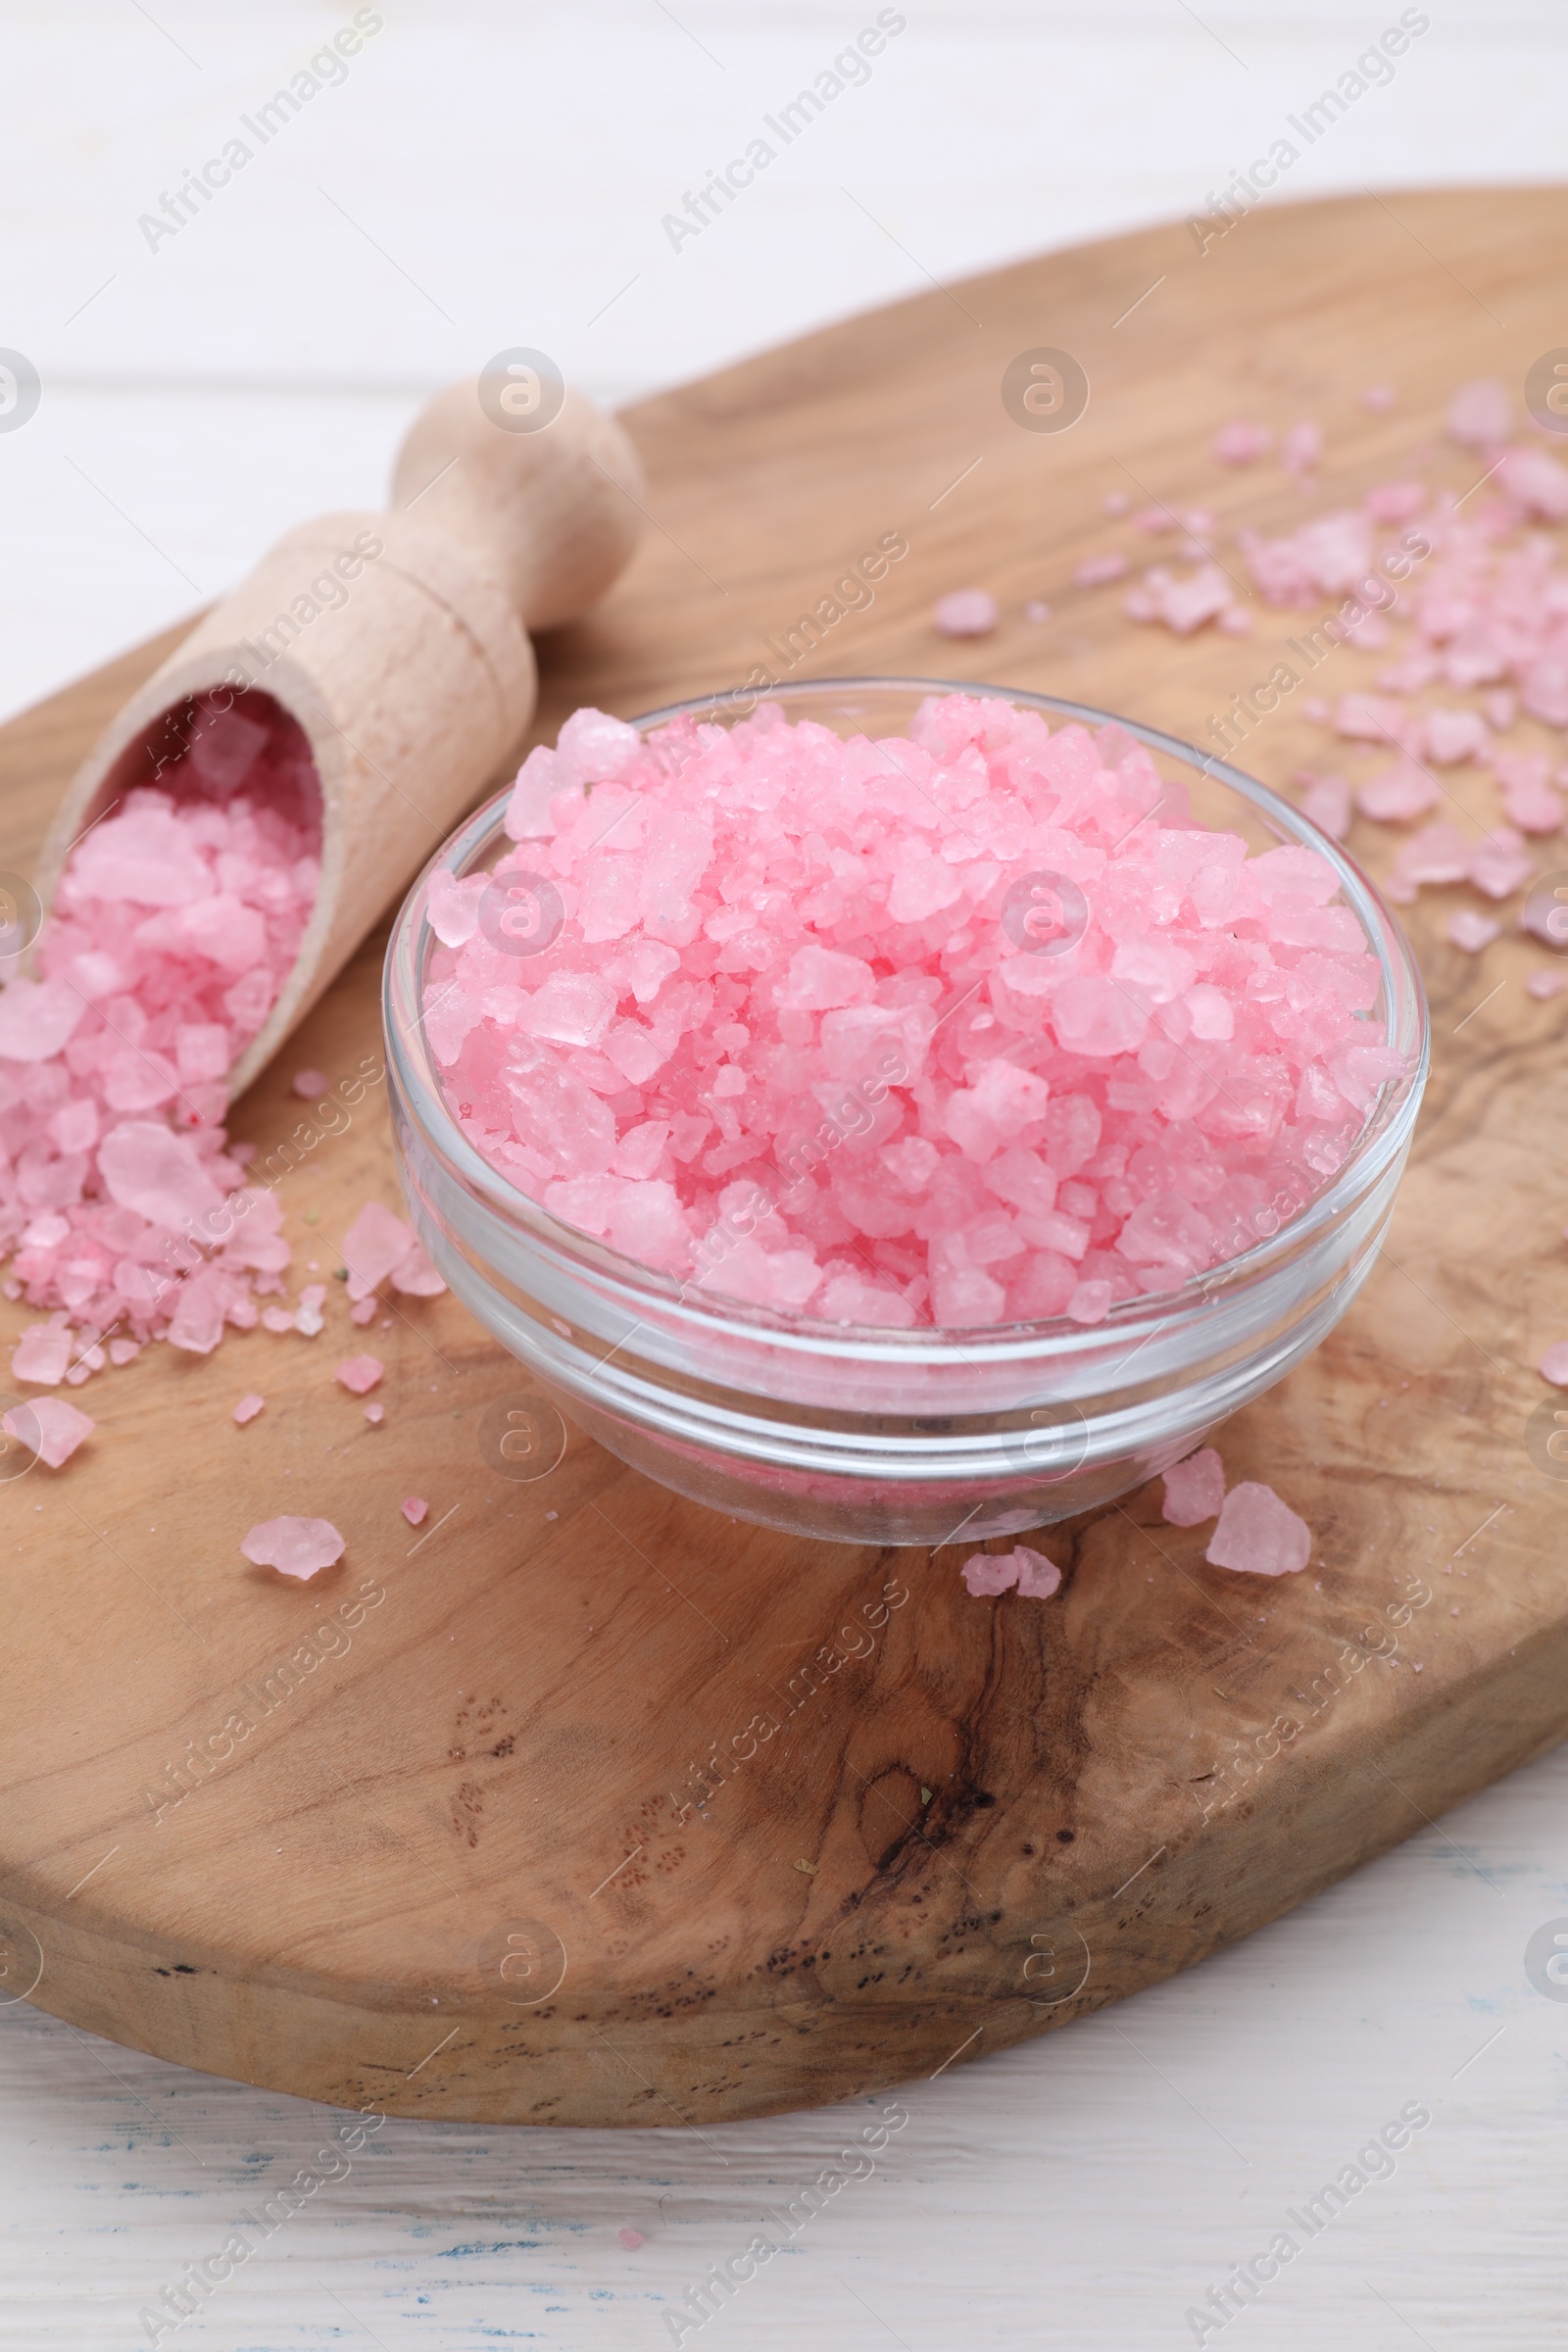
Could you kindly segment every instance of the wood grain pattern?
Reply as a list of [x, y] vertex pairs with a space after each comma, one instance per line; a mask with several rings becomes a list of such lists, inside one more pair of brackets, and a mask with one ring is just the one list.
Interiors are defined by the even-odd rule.
[[[548, 1478], [514, 1485], [485, 1462], [481, 1416], [523, 1384], [451, 1301], [402, 1301], [371, 1344], [387, 1358], [388, 1426], [372, 1432], [330, 1377], [351, 1331], [339, 1300], [319, 1342], [235, 1337], [205, 1365], [151, 1354], [85, 1392], [99, 1434], [72, 1465], [3, 1491], [11, 1638], [0, 1665], [0, 1901], [9, 1984], [41, 1960], [34, 1999], [57, 2014], [172, 2059], [346, 2105], [487, 2120], [694, 2124], [807, 2104], [935, 2070], [1066, 2021], [1242, 1936], [1559, 1738], [1568, 1723], [1561, 1488], [1533, 1467], [1523, 1430], [1544, 1393], [1530, 1365], [1561, 1326], [1562, 1015], [1519, 984], [1539, 952], [1499, 941], [1482, 967], [1441, 943], [1442, 902], [1415, 911], [1439, 1043], [1424, 1120], [1386, 1259], [1326, 1348], [1220, 1436], [1230, 1475], [1269, 1477], [1315, 1526], [1314, 1566], [1283, 1589], [1206, 1568], [1203, 1533], [1163, 1527], [1156, 1487], [1045, 1539], [1068, 1571], [1056, 1602], [971, 1602], [956, 1582], [959, 1557], [804, 1545], [677, 1501], [575, 1437]], [[1330, 500], [1396, 469], [1466, 375], [1519, 376], [1557, 338], [1547, 268], [1568, 218], [1563, 193], [1464, 193], [1288, 208], [1250, 219], [1202, 258], [1175, 226], [1050, 258], [842, 326], [630, 412], [656, 528], [606, 604], [542, 646], [541, 735], [583, 699], [628, 711], [743, 678], [881, 533], [902, 532], [910, 554], [790, 675], [944, 668], [1097, 701], [1190, 735], [1267, 668], [1298, 616], [1260, 612], [1254, 639], [1177, 642], [1122, 621], [1116, 592], [1069, 586], [1082, 552], [1129, 537], [1101, 512], [1110, 488], [1270, 526], [1301, 513], [1278, 476], [1217, 478], [1206, 444], [1234, 408], [1324, 420]], [[283, 1183], [298, 1263], [330, 1272], [343, 1229], [366, 1196], [396, 1197], [375, 1085]], [[26, 858], [82, 745], [157, 646], [7, 729], [8, 863]], [[377, 1055], [373, 939], [235, 1115], [265, 1155], [298, 1124], [286, 1080], [297, 1059], [344, 1081]], [[1060, 437], [1019, 431], [997, 397], [1006, 361], [1040, 343], [1074, 351], [1094, 386], [1088, 416]], [[344, 1564], [303, 1592], [244, 1566], [236, 1543], [251, 1520], [289, 1506], [333, 1516], [349, 1538]], [[923, 619], [933, 593], [971, 579], [1054, 604], [1053, 621], [940, 651]], [[143, 1792], [240, 1714], [254, 1728], [157, 1817]], [[1309, 749], [1289, 705], [1254, 736], [1249, 761], [1278, 781]], [[1325, 691], [1367, 683], [1376, 660], [1343, 649]], [[1360, 387], [1383, 376], [1402, 387], [1392, 417], [1360, 410]], [[227, 1410], [253, 1385], [270, 1407], [241, 1432]], [[430, 1533], [405, 1530], [402, 1494], [430, 1497]]]

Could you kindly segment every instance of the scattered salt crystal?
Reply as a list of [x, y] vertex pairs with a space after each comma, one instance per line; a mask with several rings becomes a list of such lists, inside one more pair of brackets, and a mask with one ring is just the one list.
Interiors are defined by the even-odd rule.
[[1361, 396], [1362, 406], [1371, 412], [1385, 412], [1395, 407], [1396, 397], [1395, 387], [1387, 383], [1379, 382], [1366, 386]]
[[364, 1416], [367, 1422], [373, 1426], [380, 1426], [384, 1419], [384, 1408], [379, 1402], [373, 1402], [364, 1407]]
[[110, 1342], [108, 1351], [111, 1362], [118, 1367], [122, 1367], [134, 1359], [141, 1352], [142, 1343], [124, 1337], [118, 1337]]
[[417, 1496], [411, 1496], [404, 1499], [401, 1506], [403, 1514], [411, 1526], [419, 1526], [427, 1514], [428, 1504], [424, 1498]]
[[1264, 454], [1272, 444], [1273, 437], [1270, 430], [1239, 416], [1228, 421], [1216, 435], [1212, 448], [1216, 461], [1231, 466], [1240, 466], [1251, 463]]
[[1123, 576], [1129, 568], [1127, 556], [1119, 551], [1106, 551], [1083, 558], [1076, 565], [1073, 574], [1074, 586], [1091, 587], [1109, 583]]
[[274, 1333], [293, 1332], [296, 1328], [295, 1315], [288, 1309], [270, 1305], [262, 1310], [260, 1320], [264, 1328]]
[[291, 1082], [293, 1094], [302, 1099], [321, 1099], [328, 1091], [330, 1082], [324, 1073], [315, 1068], [303, 1068], [295, 1072]]
[[378, 1310], [379, 1300], [373, 1293], [355, 1303], [350, 1311], [350, 1320], [358, 1326], [365, 1327], [373, 1321]]
[[1422, 748], [1427, 759], [1436, 765], [1454, 764], [1484, 756], [1490, 744], [1490, 731], [1482, 714], [1476, 711], [1452, 710], [1432, 710], [1425, 713], [1422, 726]]
[[1217, 1450], [1206, 1446], [1180, 1461], [1164, 1474], [1163, 1520], [1172, 1525], [1191, 1528], [1218, 1515], [1225, 1497], [1225, 1479], [1222, 1459]]
[[324, 1519], [284, 1515], [250, 1528], [239, 1546], [244, 1556], [255, 1564], [269, 1566], [289, 1577], [306, 1580], [337, 1561], [344, 1551], [345, 1540], [332, 1523]]
[[46, 1322], [29, 1326], [16, 1345], [11, 1361], [12, 1375], [18, 1380], [49, 1386], [57, 1385], [64, 1377], [73, 1355], [74, 1341], [63, 1313]]
[[1041, 624], [1051, 617], [1052, 609], [1049, 603], [1036, 599], [1026, 601], [1023, 607], [1023, 618], [1031, 624]]
[[1548, 781], [1550, 760], [1544, 752], [1499, 752], [1492, 763], [1509, 823], [1526, 834], [1545, 835], [1559, 830], [1563, 822], [1566, 807], [1555, 785]]
[[24, 1446], [35, 1448], [37, 1457], [51, 1468], [60, 1468], [93, 1431], [96, 1423], [68, 1402], [54, 1397], [40, 1396], [10, 1408], [0, 1420], [0, 1427]]
[[1102, 509], [1107, 515], [1120, 516], [1127, 513], [1130, 501], [1127, 494], [1117, 489], [1105, 494], [1102, 500]]
[[1232, 1570], [1266, 1575], [1294, 1574], [1304, 1568], [1311, 1553], [1310, 1527], [1283, 1501], [1269, 1485], [1246, 1480], [1233, 1487], [1225, 1496], [1216, 1527], [1204, 1555], [1209, 1564]]
[[1015, 1587], [1023, 1597], [1049, 1598], [1060, 1588], [1061, 1571], [1051, 1559], [1020, 1544], [1010, 1553], [996, 1555], [976, 1552], [963, 1564], [960, 1573], [967, 1590], [973, 1596], [994, 1596]]
[[980, 637], [989, 634], [997, 627], [1000, 614], [997, 600], [988, 592], [977, 588], [949, 592], [938, 599], [932, 609], [931, 625], [942, 635], [955, 638]]
[[634, 2251], [641, 2247], [646, 2241], [644, 2233], [629, 2226], [622, 2226], [618, 2232], [619, 2242], [627, 2251]]
[[265, 1398], [257, 1393], [249, 1393], [242, 1396], [233, 1408], [232, 1417], [236, 1424], [243, 1425], [255, 1418], [265, 1408]]
[[1321, 426], [1311, 420], [1302, 420], [1288, 428], [1281, 441], [1279, 462], [1284, 470], [1298, 476], [1316, 470], [1322, 460], [1324, 438]]
[[335, 1378], [344, 1388], [357, 1395], [366, 1395], [378, 1384], [384, 1375], [384, 1366], [380, 1359], [370, 1355], [362, 1355], [342, 1360], [335, 1368]]
[[1549, 1345], [1540, 1358], [1538, 1368], [1541, 1374], [1547, 1382], [1560, 1387], [1568, 1387], [1568, 1341], [1560, 1341]]
[[1456, 391], [1449, 402], [1446, 420], [1449, 437], [1467, 447], [1486, 448], [1505, 441], [1512, 428], [1512, 403], [1505, 385], [1495, 379], [1482, 379], [1465, 384]]
[[1471, 851], [1468, 867], [1468, 879], [1486, 895], [1495, 900], [1511, 895], [1533, 877], [1537, 867], [1524, 847], [1522, 837], [1509, 826], [1499, 826]]
[[1544, 967], [1530, 974], [1526, 982], [1527, 992], [1535, 999], [1547, 1000], [1568, 990], [1568, 966]]
[[1446, 929], [1446, 936], [1451, 944], [1472, 955], [1480, 953], [1499, 935], [1502, 925], [1474, 908], [1459, 908], [1451, 914]]
[[1355, 791], [1355, 803], [1361, 813], [1380, 822], [1404, 822], [1426, 813], [1443, 799], [1443, 790], [1436, 778], [1414, 760], [1403, 757], [1365, 780]]
[[1123, 609], [1134, 619], [1160, 621], [1175, 634], [1188, 636], [1211, 618], [1222, 617], [1232, 609], [1233, 583], [1220, 565], [1205, 563], [1183, 579], [1162, 565], [1147, 570], [1140, 586], [1125, 599]]
[[1059, 1589], [1062, 1579], [1061, 1569], [1046, 1556], [1025, 1545], [1020, 1544], [1015, 1547], [1013, 1557], [1018, 1566], [1017, 1589], [1022, 1597], [1049, 1599]]
[[415, 1237], [411, 1228], [379, 1202], [371, 1200], [361, 1209], [343, 1240], [342, 1254], [349, 1271], [348, 1296], [358, 1302], [391, 1276], [415, 1248]]
[[390, 1277], [393, 1289], [403, 1296], [432, 1297], [446, 1293], [447, 1285], [437, 1271], [420, 1244], [416, 1240], [392, 1271]]
[[1299, 806], [1303, 814], [1337, 841], [1343, 842], [1348, 834], [1352, 812], [1351, 787], [1347, 779], [1337, 774], [1325, 774], [1310, 777], [1300, 795]]

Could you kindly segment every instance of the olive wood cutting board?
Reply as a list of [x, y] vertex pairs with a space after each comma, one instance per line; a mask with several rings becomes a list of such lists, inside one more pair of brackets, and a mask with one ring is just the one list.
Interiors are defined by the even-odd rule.
[[[1312, 1565], [1280, 1583], [1206, 1567], [1207, 1532], [1163, 1525], [1158, 1482], [1040, 1539], [1066, 1573], [1053, 1601], [970, 1599], [957, 1577], [966, 1550], [870, 1550], [789, 1540], [680, 1500], [525, 1404], [531, 1382], [449, 1298], [401, 1300], [363, 1335], [332, 1279], [346, 1226], [367, 1198], [398, 1204], [380, 1068], [377, 931], [233, 1117], [280, 1179], [295, 1273], [332, 1290], [320, 1338], [232, 1335], [205, 1361], [159, 1347], [75, 1393], [97, 1433], [69, 1465], [0, 1486], [0, 1992], [178, 2063], [353, 2108], [487, 2121], [704, 2126], [845, 2096], [992, 2053], [1200, 1960], [1437, 1818], [1568, 1731], [1567, 1492], [1530, 1429], [1549, 1393], [1531, 1367], [1568, 1324], [1565, 1014], [1522, 987], [1544, 951], [1508, 934], [1478, 960], [1444, 943], [1447, 892], [1410, 911], [1433, 1005], [1434, 1072], [1388, 1250], [1329, 1343], [1217, 1436], [1230, 1478], [1267, 1478], [1314, 1528]], [[853, 319], [629, 411], [651, 484], [641, 552], [601, 608], [541, 645], [540, 740], [582, 701], [624, 713], [766, 674], [944, 673], [1060, 693], [1198, 739], [1310, 620], [1256, 605], [1250, 639], [1134, 627], [1115, 588], [1072, 585], [1085, 553], [1162, 550], [1103, 512], [1107, 492], [1282, 530], [1309, 510], [1274, 466], [1225, 473], [1209, 446], [1230, 414], [1325, 425], [1324, 508], [1427, 456], [1456, 490], [1478, 469], [1439, 429], [1448, 391], [1480, 373], [1514, 385], [1558, 341], [1568, 193], [1461, 190], [1268, 208], [1206, 239], [1178, 223], [1042, 258]], [[178, 633], [130, 654], [0, 730], [0, 865], [25, 872], [74, 763]], [[348, 1538], [341, 1564], [305, 1587], [247, 1566], [237, 1546], [251, 1523], [289, 1508], [333, 1519]], [[1274, 784], [1321, 750], [1295, 698], [1255, 727], [1241, 759]], [[933, 597], [974, 583], [1002, 598], [999, 631], [958, 645], [931, 634]], [[1089, 383], [1087, 414], [1058, 431], [1028, 371], [1041, 349], [1069, 354]], [[335, 1361], [368, 1346], [387, 1362], [381, 1429], [333, 1381]], [[1328, 657], [1314, 692], [1370, 685], [1378, 657], [1347, 646]], [[291, 1073], [314, 1064], [331, 1080], [324, 1111], [294, 1099]], [[1393, 837], [1359, 821], [1349, 846], [1377, 872]], [[241, 1430], [230, 1409], [252, 1388], [268, 1408]], [[1376, 379], [1397, 386], [1392, 413], [1361, 405]], [[2, 1307], [5, 1348], [28, 1315]]]

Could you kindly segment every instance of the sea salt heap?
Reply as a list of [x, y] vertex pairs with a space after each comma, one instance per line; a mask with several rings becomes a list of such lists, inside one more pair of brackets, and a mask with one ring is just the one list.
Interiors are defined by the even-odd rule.
[[[424, 1023], [454, 1115], [476, 1151], [564, 1222], [708, 1293], [759, 1306], [857, 1325], [986, 1325], [1062, 1315], [1097, 1322], [1118, 1301], [1171, 1290], [1274, 1231], [1332, 1177], [1398, 1061], [1370, 1013], [1379, 970], [1323, 857], [1293, 845], [1250, 858], [1241, 836], [1199, 827], [1144, 749], [1113, 725], [1095, 735], [994, 699], [953, 695], [923, 703], [906, 737], [846, 739], [767, 706], [732, 729], [681, 717], [618, 757], [614, 780], [556, 792], [549, 834], [520, 839], [495, 868], [493, 903], [530, 908], [520, 943], [496, 922], [431, 954]], [[379, 1280], [407, 1227], [369, 1210], [345, 1247], [354, 1297]]]
[[201, 713], [157, 785], [131, 788], [74, 849], [35, 948], [36, 977], [15, 977], [0, 994], [0, 1240], [24, 1301], [51, 1316], [23, 1339], [12, 1368], [17, 1378], [55, 1384], [60, 1335], [122, 1333], [134, 1346], [158, 1335], [196, 1354], [211, 1351], [226, 1324], [255, 1323], [254, 1294], [277, 1293], [290, 1254], [273, 1196], [245, 1186], [243, 1162], [224, 1149], [225, 1078], [264, 1022], [292, 964], [318, 888], [319, 828], [309, 750], [291, 720], [270, 726], [235, 710]]

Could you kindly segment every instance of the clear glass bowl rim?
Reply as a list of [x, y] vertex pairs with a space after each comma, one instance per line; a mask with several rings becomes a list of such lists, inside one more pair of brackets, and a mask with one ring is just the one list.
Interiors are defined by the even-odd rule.
[[1136, 1344], [1176, 1317], [1201, 1313], [1218, 1293], [1260, 1282], [1304, 1252], [1408, 1145], [1429, 1069], [1430, 1031], [1424, 988], [1408, 940], [1375, 886], [1338, 843], [1272, 789], [1196, 745], [1114, 711], [1028, 689], [968, 680], [890, 675], [852, 675], [799, 681], [757, 690], [727, 689], [659, 707], [628, 721], [645, 734], [681, 716], [744, 718], [764, 701], [810, 717], [809, 704], [842, 697], [958, 695], [1001, 700], [1096, 729], [1112, 724], [1147, 747], [1216, 780], [1250, 803], [1279, 834], [1325, 857], [1379, 961], [1389, 1043], [1406, 1054], [1410, 1068], [1386, 1083], [1343, 1165], [1305, 1206], [1272, 1235], [1180, 1287], [1116, 1302], [1098, 1325], [1084, 1326], [1063, 1316], [979, 1327], [918, 1325], [910, 1329], [847, 1325], [723, 1299], [628, 1257], [557, 1218], [494, 1168], [465, 1137], [447, 1106], [418, 1025], [424, 975], [433, 938], [418, 908], [429, 873], [442, 863], [458, 874], [473, 871], [497, 839], [510, 785], [487, 801], [439, 846], [416, 877], [395, 918], [383, 968], [383, 1015], [388, 1062], [411, 1116], [466, 1189], [563, 1258], [577, 1259], [602, 1293], [612, 1289], [633, 1317], [638, 1295], [713, 1337], [769, 1338], [787, 1349], [903, 1360], [920, 1356], [1072, 1355], [1114, 1335]]

